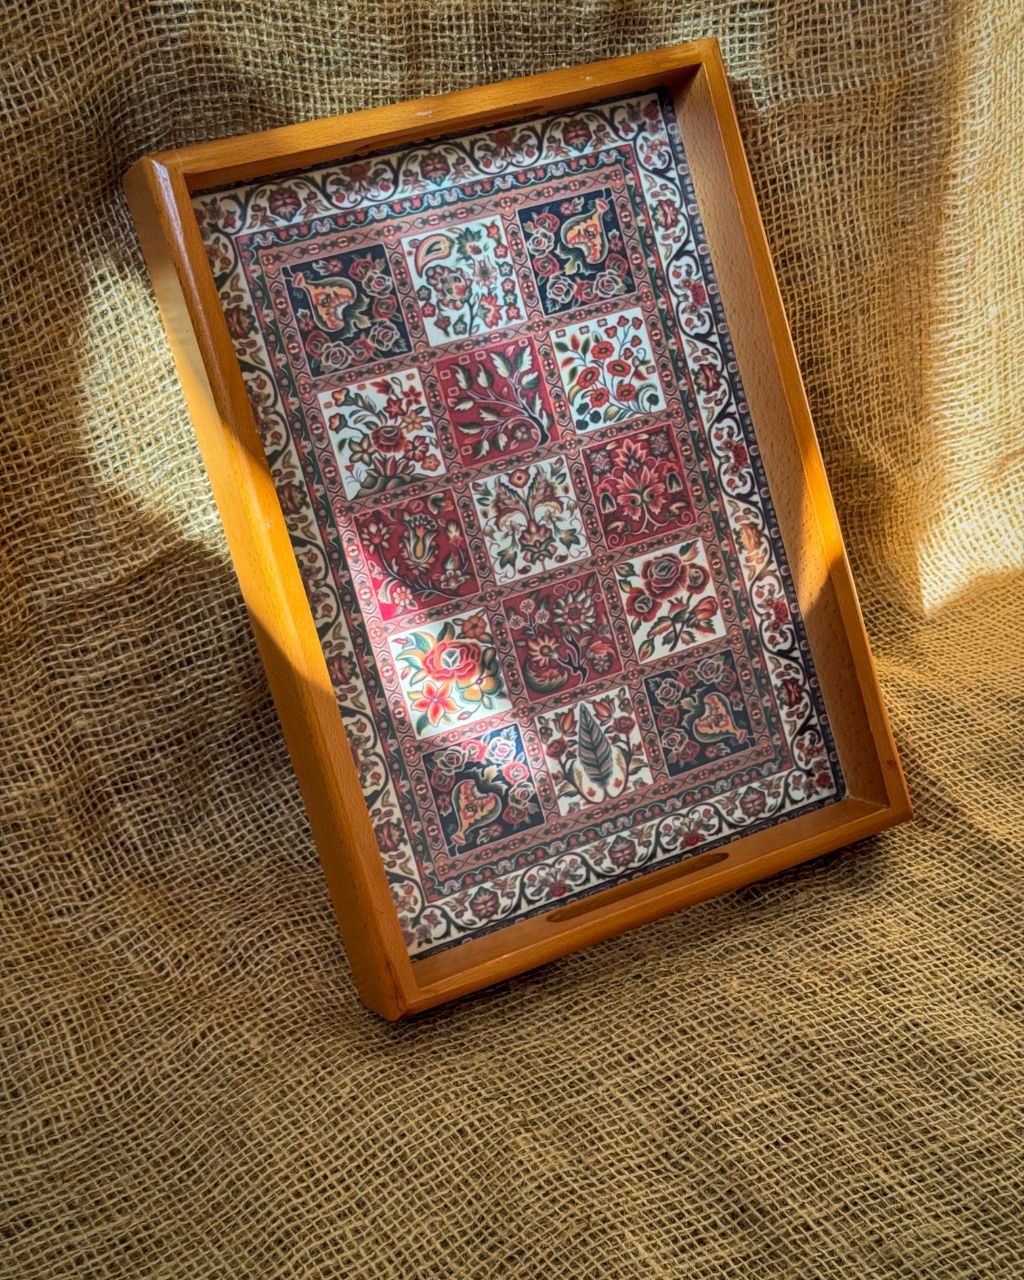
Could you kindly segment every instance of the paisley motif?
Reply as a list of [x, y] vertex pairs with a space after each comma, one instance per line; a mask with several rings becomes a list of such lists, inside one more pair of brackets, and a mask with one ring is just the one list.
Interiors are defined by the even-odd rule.
[[700, 740], [714, 742], [729, 738], [742, 742], [747, 739], [747, 731], [736, 724], [731, 708], [722, 695], [716, 691], [711, 691], [704, 694], [699, 713], [692, 721], [694, 735]]
[[454, 845], [464, 845], [472, 828], [491, 821], [501, 812], [501, 801], [496, 793], [480, 791], [479, 784], [475, 778], [464, 778], [457, 782], [452, 792], [451, 805], [458, 822], [450, 837]]
[[625, 209], [625, 202], [617, 201], [610, 188], [530, 206], [518, 214], [542, 308], [546, 314], [552, 315], [631, 293], [636, 286], [629, 262], [619, 208]]
[[342, 279], [326, 279], [317, 282], [309, 281], [302, 272], [296, 272], [292, 277], [293, 285], [305, 293], [313, 309], [316, 318], [321, 327], [330, 331], [344, 330], [346, 310], [357, 297], [357, 290], [350, 282]]
[[371, 245], [359, 250], [319, 254], [287, 267], [281, 278], [298, 328], [297, 343], [301, 346], [307, 371], [316, 378], [359, 369], [379, 358], [407, 353], [411, 348], [407, 326], [397, 298], [390, 262], [383, 245]]
[[559, 233], [561, 241], [570, 250], [579, 250], [587, 264], [592, 265], [603, 262], [608, 252], [608, 239], [601, 216], [610, 208], [608, 201], [600, 197], [595, 200], [593, 209], [570, 217], [563, 224]]

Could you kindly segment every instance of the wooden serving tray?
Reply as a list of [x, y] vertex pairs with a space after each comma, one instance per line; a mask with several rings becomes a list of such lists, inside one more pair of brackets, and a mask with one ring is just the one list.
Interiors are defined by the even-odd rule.
[[140, 159], [124, 180], [363, 1001], [389, 1019], [422, 1010], [668, 912], [883, 829], [910, 810], [756, 205], [718, 46], [710, 40], [386, 108], [182, 149]]

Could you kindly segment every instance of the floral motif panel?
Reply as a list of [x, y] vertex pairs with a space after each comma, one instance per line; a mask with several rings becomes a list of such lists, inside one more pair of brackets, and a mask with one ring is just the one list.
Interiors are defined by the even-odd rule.
[[440, 345], [462, 337], [499, 330], [525, 319], [522, 300], [503, 225], [497, 216], [406, 238], [403, 247], [415, 290], [416, 304], [429, 344]]
[[549, 580], [544, 585], [506, 596], [502, 603], [515, 657], [527, 698], [536, 701], [557, 693], [566, 693], [621, 670], [622, 662], [609, 619], [609, 613], [597, 572]]
[[388, 259], [381, 246], [369, 246], [361, 251], [339, 253], [300, 263], [286, 269], [283, 276], [308, 371], [315, 376], [351, 368], [359, 368], [376, 359], [410, 351], [409, 335], [395, 295], [395, 288]]
[[419, 477], [442, 474], [445, 468], [419, 375], [413, 368], [382, 377], [351, 384], [340, 389], [321, 393], [319, 399], [338, 461], [346, 497], [355, 499], [403, 487]]
[[746, 704], [742, 677], [737, 670], [735, 658], [730, 650], [704, 655], [645, 679], [645, 685], [654, 715], [668, 772], [675, 775], [736, 754], [754, 739], [754, 731]]
[[423, 754], [432, 796], [440, 817], [446, 843], [454, 853], [469, 850], [542, 824], [544, 819], [529, 765], [524, 758], [521, 731], [515, 723]]
[[472, 493], [496, 580], [503, 583], [547, 570], [588, 555], [589, 548], [578, 501], [569, 474], [566, 459], [559, 457], [472, 481]]
[[467, 724], [510, 708], [494, 641], [483, 613], [471, 613], [423, 625], [409, 632], [401, 631], [391, 636], [390, 644], [407, 713], [415, 735], [423, 737]]
[[478, 593], [479, 581], [474, 570], [462, 519], [451, 490], [440, 490], [401, 502], [360, 511], [354, 521], [359, 547], [380, 616], [386, 620]]
[[842, 797], [843, 785], [721, 307], [682, 143], [668, 98], [653, 92], [195, 196], [194, 204], [350, 741], [410, 954], [424, 956]]
[[687, 489], [683, 466], [673, 434], [666, 426], [661, 426], [587, 447], [584, 452], [588, 475], [606, 543], [611, 548], [646, 540], [674, 529], [684, 529], [695, 524], [695, 514]]
[[581, 698], [568, 706], [538, 716], [538, 726], [548, 768], [554, 781], [559, 811], [564, 814], [603, 804], [653, 780], [627, 687], [608, 689], [595, 698]]
[[518, 218], [526, 240], [530, 263], [544, 312], [549, 315], [633, 292], [634, 284], [611, 191], [606, 190], [549, 202], [519, 211]]
[[616, 565], [615, 572], [638, 659], [647, 662], [684, 650], [724, 635], [725, 629], [722, 606], [715, 589], [706, 552], [699, 538], [670, 544]]
[[578, 431], [593, 430], [664, 410], [665, 402], [653, 354], [653, 349], [644, 316], [638, 308], [604, 315], [554, 331], [554, 348], [559, 358], [559, 371], [572, 411], [573, 423]]
[[558, 433], [549, 390], [543, 378], [535, 342], [527, 336], [439, 360], [437, 366], [447, 420], [460, 462], [466, 467], [516, 455], [553, 441]]

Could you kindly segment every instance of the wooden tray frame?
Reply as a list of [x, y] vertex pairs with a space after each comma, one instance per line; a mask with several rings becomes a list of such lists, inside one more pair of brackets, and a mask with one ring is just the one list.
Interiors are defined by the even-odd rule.
[[[881, 695], [756, 201], [718, 43], [710, 39], [416, 101], [145, 156], [123, 180], [173, 352], [338, 916], [357, 989], [365, 1004], [390, 1019], [422, 1011], [676, 910], [878, 832], [911, 816], [910, 803]], [[847, 798], [679, 863], [416, 961], [408, 955], [311, 614], [191, 204], [192, 192], [324, 163], [429, 137], [651, 89], [663, 85], [672, 93], [738, 362], [847, 787]]]

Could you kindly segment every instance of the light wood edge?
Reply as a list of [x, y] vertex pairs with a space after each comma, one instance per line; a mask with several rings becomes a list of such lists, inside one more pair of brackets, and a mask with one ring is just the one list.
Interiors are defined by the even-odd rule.
[[448, 132], [461, 131], [507, 119], [568, 108], [619, 91], [625, 93], [651, 86], [664, 76], [698, 66], [717, 49], [717, 40], [706, 39], [424, 98], [193, 145], [149, 157], [169, 169], [181, 173], [190, 192], [334, 161], [357, 151], [376, 151]]
[[241, 589], [250, 615], [341, 928], [355, 983], [365, 1004], [390, 1019], [406, 1011], [417, 990], [344, 728], [237, 360], [181, 175], [148, 158], [133, 166], [124, 180], [125, 191], [139, 229], [141, 242]]
[[713, 41], [704, 68], [731, 174], [749, 251], [803, 467], [804, 488], [812, 507], [828, 570], [878, 754], [894, 823], [912, 817], [912, 804], [893, 735], [849, 561], [799, 365], [740, 130], [734, 102], [720, 49]]
[[[678, 909], [880, 831], [910, 815], [910, 808], [779, 293], [717, 41], [709, 39], [575, 68], [143, 157], [129, 170], [124, 183], [240, 583], [249, 610], [330, 889], [358, 991], [367, 1006], [390, 1019], [422, 1011]], [[798, 437], [808, 489], [830, 557], [832, 579], [886, 780], [888, 805], [854, 797], [728, 844], [729, 862], [690, 873], [684, 864], [593, 895], [589, 914], [559, 921], [556, 909], [425, 959], [409, 961], [374, 834], [256, 425], [190, 203], [190, 192], [337, 159], [346, 155], [652, 87], [687, 70], [707, 74], [744, 221], [744, 229]]]
[[[413, 964], [420, 978], [420, 995], [410, 1012], [416, 1013], [524, 972], [687, 907], [774, 874], [883, 831], [902, 819], [892, 808], [852, 797], [821, 810], [796, 816], [785, 823], [786, 845], [779, 847], [777, 826], [740, 838], [724, 846], [728, 862], [706, 865], [690, 874], [687, 862], [657, 869], [626, 884], [593, 895], [594, 913], [553, 924], [548, 918], [558, 910], [521, 922]], [[456, 953], [470, 947], [474, 965], [468, 968]]]

